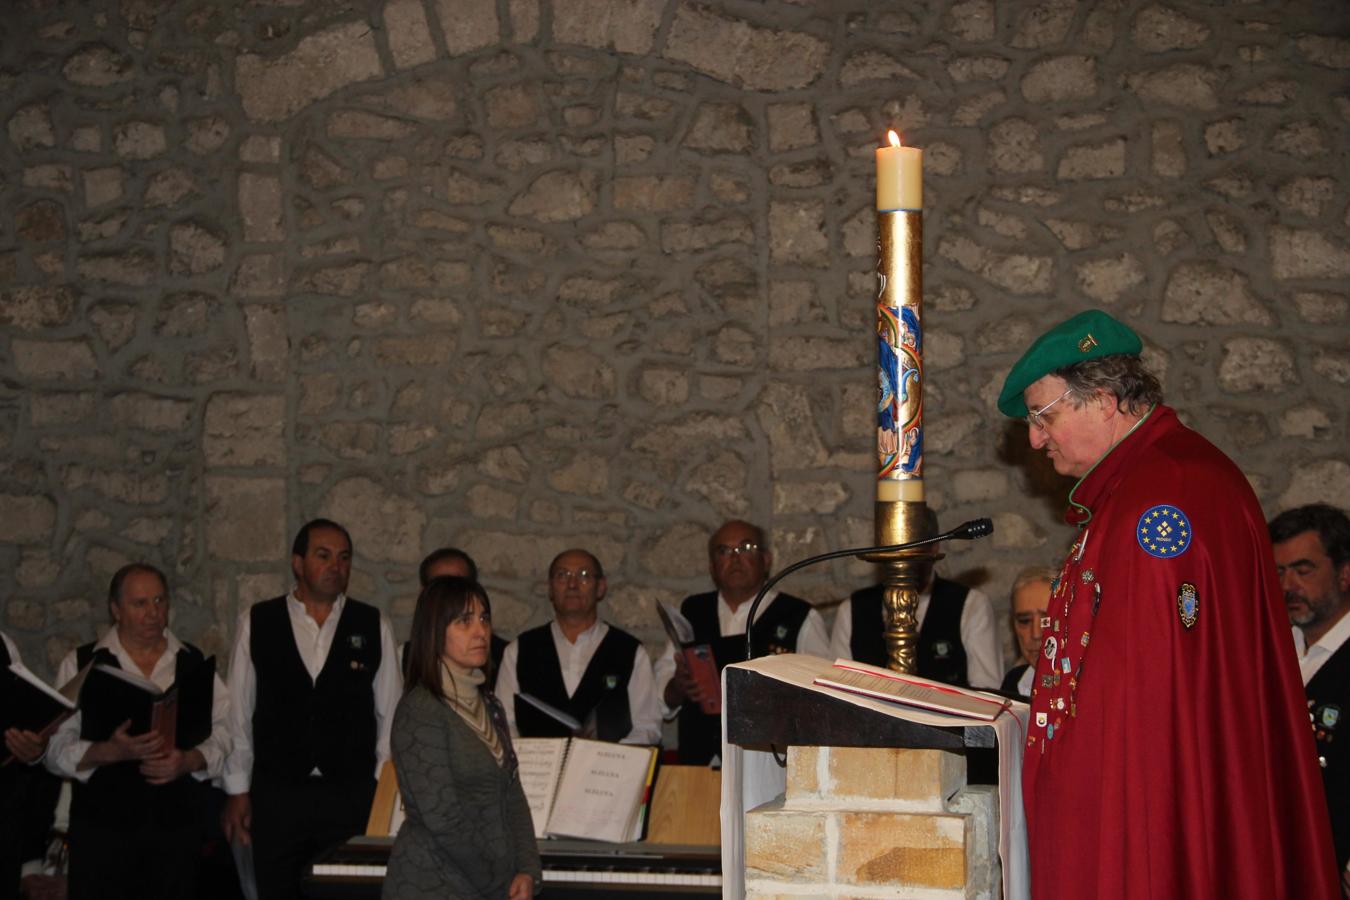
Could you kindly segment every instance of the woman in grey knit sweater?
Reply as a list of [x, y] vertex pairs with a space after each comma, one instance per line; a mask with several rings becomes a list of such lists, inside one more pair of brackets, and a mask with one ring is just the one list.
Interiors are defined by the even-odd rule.
[[540, 888], [541, 866], [530, 813], [516, 770], [516, 761], [501, 706], [483, 684], [491, 632], [489, 599], [482, 586], [466, 578], [443, 577], [432, 580], [421, 593], [414, 613], [405, 693], [398, 706], [392, 728], [392, 751], [406, 814], [390, 857], [382, 895], [385, 900], [526, 900]]

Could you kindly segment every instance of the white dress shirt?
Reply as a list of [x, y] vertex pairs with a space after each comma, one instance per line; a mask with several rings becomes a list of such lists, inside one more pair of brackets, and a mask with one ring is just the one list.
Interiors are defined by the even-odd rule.
[[[1002, 684], [1004, 670], [991, 601], [984, 593], [970, 587], [962, 610], [959, 628], [960, 639], [967, 656], [967, 679], [971, 687], [997, 690]], [[851, 658], [852, 615], [850, 598], [841, 603], [836, 614], [830, 645], [832, 658]], [[916, 618], [920, 629], [931, 602], [931, 587], [919, 595]]]
[[[252, 722], [256, 696], [256, 676], [251, 656], [251, 610], [245, 610], [239, 618], [229, 674], [230, 717], [229, 724], [232, 747], [224, 769], [225, 793], [233, 795], [247, 793], [250, 789], [254, 756]], [[377, 727], [376, 762], [373, 777], [378, 778], [383, 763], [390, 758], [390, 732], [394, 711], [403, 689], [397, 650], [389, 623], [384, 614], [379, 613], [381, 660], [373, 682], [374, 705]], [[312, 680], [316, 680], [326, 663], [347, 598], [340, 594], [321, 626], [306, 610], [293, 591], [285, 599], [292, 633], [301, 659]]]
[[1303, 685], [1307, 685], [1321, 668], [1340, 648], [1350, 636], [1350, 614], [1345, 614], [1317, 641], [1308, 646], [1301, 628], [1294, 626], [1292, 630], [1295, 646], [1297, 650]]
[[[627, 686], [631, 731], [619, 742], [629, 744], [659, 744], [661, 736], [661, 711], [654, 687], [652, 664], [648, 652], [640, 643], [635, 652], [632, 674]], [[574, 694], [595, 653], [611, 627], [599, 620], [578, 635], [575, 644], [567, 639], [555, 619], [549, 623], [549, 629], [559, 660], [565, 693], [570, 697]], [[519, 640], [513, 640], [505, 650], [494, 691], [502, 703], [512, 735], [519, 737], [515, 716], [515, 698], [519, 691], [518, 668]]]
[[[44, 761], [47, 768], [58, 776], [87, 782], [98, 767], [80, 769], [79, 764], [93, 743], [80, 737], [82, 714], [78, 711], [58, 728], [51, 738]], [[205, 769], [191, 773], [196, 780], [203, 781], [221, 776], [229, 749], [228, 722], [230, 701], [224, 682], [217, 674], [213, 679], [212, 722], [210, 736], [195, 748], [202, 753], [206, 764]], [[175, 682], [177, 654], [184, 644], [169, 630], [165, 629], [166, 647], [156, 662], [148, 678], [162, 690], [168, 689]], [[124, 671], [144, 675], [121, 643], [115, 626], [110, 628], [95, 644], [95, 650], [106, 649], [112, 653]], [[77, 653], [73, 650], [66, 655], [58, 666], [56, 684], [64, 685], [78, 673]]]
[[[794, 648], [795, 652], [832, 659], [829, 637], [823, 619], [818, 611], [812, 608], [808, 613], [798, 632]], [[733, 609], [720, 592], [717, 596], [719, 636], [744, 635], [751, 603], [748, 599]], [[674, 645], [668, 639], [661, 655], [654, 665], [654, 672], [661, 709], [667, 718], [679, 710], [666, 707], [664, 703], [665, 689], [675, 673]], [[761, 619], [779, 595], [779, 591], [773, 590], [766, 594], [756, 613], [756, 620]]]

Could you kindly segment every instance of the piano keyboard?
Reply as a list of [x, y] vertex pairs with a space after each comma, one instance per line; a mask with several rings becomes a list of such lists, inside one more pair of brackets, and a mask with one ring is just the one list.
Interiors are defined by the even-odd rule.
[[[626, 900], [630, 897], [645, 900], [686, 900], [691, 897], [720, 895], [722, 883], [718, 848], [639, 843], [613, 844], [567, 840], [540, 841], [544, 884], [549, 886], [548, 900]], [[318, 900], [361, 900], [378, 898], [393, 841], [389, 838], [355, 838], [313, 862], [301, 890], [304, 896]]]
[[[680, 885], [721, 888], [721, 875], [702, 873], [632, 871], [600, 871], [588, 869], [573, 870], [548, 868], [543, 870], [543, 882], [649, 885], [673, 886]], [[317, 863], [312, 866], [312, 876], [321, 877], [383, 879], [387, 873], [387, 865], [376, 864]]]

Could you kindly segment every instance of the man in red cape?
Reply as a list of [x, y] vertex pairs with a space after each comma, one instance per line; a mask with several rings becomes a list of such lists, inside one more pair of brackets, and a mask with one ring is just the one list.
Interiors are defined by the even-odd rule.
[[1241, 471], [1205, 438], [1183, 426], [1138, 358], [1143, 344], [1131, 329], [1101, 311], [1078, 314], [1040, 337], [1011, 370], [998, 400], [1001, 412], [1029, 422], [1031, 446], [1045, 451], [1058, 473], [1078, 477], [1066, 519], [1080, 529], [1052, 589], [1033, 688], [1023, 773], [1033, 897], [1042, 900], [1125, 898], [1335, 898], [1340, 892], [1307, 709], [1262, 510]]

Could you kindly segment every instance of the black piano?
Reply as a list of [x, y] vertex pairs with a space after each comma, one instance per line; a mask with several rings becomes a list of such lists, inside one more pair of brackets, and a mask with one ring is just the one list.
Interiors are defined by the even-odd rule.
[[[721, 896], [721, 871], [718, 847], [632, 843], [613, 843], [560, 839], [539, 840], [543, 869], [542, 896], [551, 900], [583, 900], [597, 896], [606, 900], [687, 900], [691, 897]], [[389, 837], [356, 837], [315, 860], [303, 882], [302, 894], [313, 900], [378, 900], [393, 840]]]

